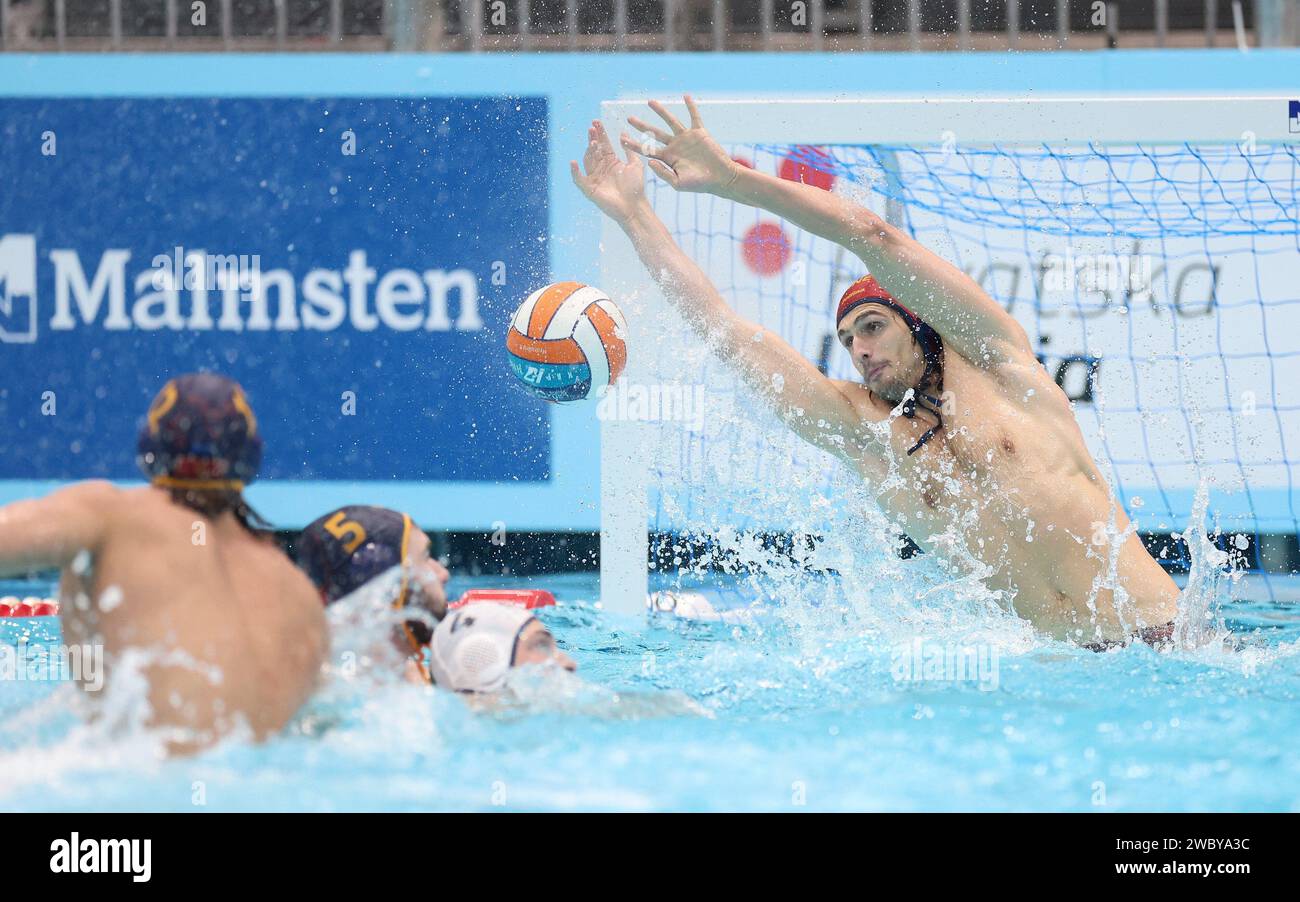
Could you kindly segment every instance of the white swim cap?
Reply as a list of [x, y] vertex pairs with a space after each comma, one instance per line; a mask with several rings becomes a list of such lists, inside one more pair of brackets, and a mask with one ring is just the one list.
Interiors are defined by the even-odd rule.
[[430, 646], [432, 671], [436, 684], [447, 689], [466, 692], [491, 692], [501, 687], [513, 662], [517, 639], [527, 625], [536, 619], [529, 610], [519, 606], [489, 603], [474, 603], [451, 613], [436, 627]]

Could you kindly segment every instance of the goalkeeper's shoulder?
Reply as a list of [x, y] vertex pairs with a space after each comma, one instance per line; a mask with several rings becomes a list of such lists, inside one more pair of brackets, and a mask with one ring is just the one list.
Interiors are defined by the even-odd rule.
[[828, 378], [827, 382], [847, 403], [853, 414], [853, 422], [879, 422], [889, 418], [894, 406], [874, 393], [863, 383], [854, 381]]

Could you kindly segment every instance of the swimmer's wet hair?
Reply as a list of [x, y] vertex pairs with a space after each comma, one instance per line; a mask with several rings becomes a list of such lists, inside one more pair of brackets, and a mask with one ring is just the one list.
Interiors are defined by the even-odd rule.
[[187, 488], [173, 488], [169, 490], [172, 501], [188, 508], [209, 519], [215, 519], [225, 512], [230, 512], [247, 531], [258, 536], [268, 535], [274, 532], [274, 526], [250, 506], [239, 490], [214, 490]]

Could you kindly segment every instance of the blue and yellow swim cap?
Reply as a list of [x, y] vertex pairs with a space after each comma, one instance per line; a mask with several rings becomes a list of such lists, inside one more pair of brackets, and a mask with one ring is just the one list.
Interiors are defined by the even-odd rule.
[[[309, 524], [301, 534], [296, 552], [297, 562], [321, 592], [322, 600], [327, 604], [346, 596], [374, 578], [405, 561], [413, 527], [410, 516], [386, 508], [362, 505], [350, 505], [332, 511]], [[396, 608], [405, 605], [408, 586], [404, 573]]]
[[263, 443], [253, 411], [238, 382], [214, 373], [193, 373], [170, 380], [154, 399], [139, 433], [137, 463], [152, 485], [177, 489], [240, 491], [257, 476], [263, 456]]

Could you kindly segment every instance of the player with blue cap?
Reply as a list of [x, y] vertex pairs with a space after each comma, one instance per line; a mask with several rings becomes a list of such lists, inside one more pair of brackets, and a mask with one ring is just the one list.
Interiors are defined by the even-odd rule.
[[310, 584], [263, 529], [267, 525], [244, 500], [244, 489], [258, 475], [264, 440], [247, 396], [237, 382], [215, 373], [192, 373], [167, 381], [147, 411], [138, 436], [138, 462], [151, 485], [124, 489], [105, 481], [80, 482], [38, 499], [0, 507], [0, 577], [59, 569], [61, 629], [66, 642], [104, 648], [105, 684], [115, 683], [119, 662], [132, 661], [130, 685], [143, 678], [142, 698], [168, 752], [187, 753], [206, 747], [236, 728], [249, 730], [256, 740], [279, 732], [314, 690], [328, 645], [327, 623]]
[[[449, 576], [447, 569], [430, 555], [430, 538], [404, 513], [381, 507], [364, 505], [348, 505], [321, 516], [306, 527], [298, 540], [296, 554], [298, 563], [316, 587], [324, 604], [328, 605], [354, 592], [376, 578], [400, 566], [400, 576], [392, 602], [394, 609], [412, 607], [424, 610], [436, 620], [445, 616], [447, 600], [444, 586]], [[422, 659], [422, 650], [430, 641], [433, 627], [425, 620], [405, 620], [402, 631], [408, 649]]]

